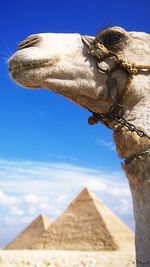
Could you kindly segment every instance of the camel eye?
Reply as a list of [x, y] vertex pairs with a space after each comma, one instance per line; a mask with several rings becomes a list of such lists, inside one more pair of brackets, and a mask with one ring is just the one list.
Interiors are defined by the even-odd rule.
[[104, 44], [107, 45], [111, 45], [119, 43], [122, 39], [122, 34], [120, 33], [110, 33], [106, 35], [103, 39]]

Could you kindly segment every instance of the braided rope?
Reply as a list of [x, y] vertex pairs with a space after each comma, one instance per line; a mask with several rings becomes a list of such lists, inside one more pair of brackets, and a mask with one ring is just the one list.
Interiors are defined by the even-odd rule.
[[150, 70], [150, 65], [146, 65], [131, 63], [129, 63], [124, 60], [116, 55], [117, 60], [116, 61], [117, 65], [118, 64], [126, 70], [131, 74], [137, 75], [136, 74], [141, 70]]
[[145, 70], [150, 71], [150, 65], [142, 65], [133, 63], [129, 63], [124, 60], [117, 55], [115, 55], [116, 57], [116, 63], [119, 65], [129, 73], [129, 76], [127, 80], [126, 84], [119, 97], [119, 104], [121, 104], [122, 105], [127, 95], [129, 87], [133, 79], [134, 75], [137, 75], [139, 71]]
[[122, 91], [119, 97], [119, 104], [122, 105], [128, 93], [128, 90], [131, 83], [133, 79], [134, 74], [130, 74], [126, 82], [125, 86]]

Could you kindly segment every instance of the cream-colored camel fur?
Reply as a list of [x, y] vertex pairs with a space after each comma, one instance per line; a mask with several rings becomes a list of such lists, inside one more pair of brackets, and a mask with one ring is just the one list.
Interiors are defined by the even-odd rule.
[[[48, 33], [44, 34], [31, 35], [19, 45], [19, 50], [9, 59], [9, 67], [12, 78], [23, 87], [32, 88], [46, 88], [64, 96], [75, 103], [96, 113], [106, 113], [112, 104], [112, 100], [107, 96], [106, 78], [106, 74], [99, 72], [94, 58], [88, 52], [79, 34], [59, 34]], [[150, 266], [150, 155], [146, 154], [134, 160], [130, 163], [121, 165], [127, 174], [132, 194], [136, 226], [136, 248], [137, 266]], [[122, 57], [126, 62], [140, 64], [150, 65], [150, 35], [145, 33], [137, 32], [127, 32], [121, 28], [117, 27], [111, 27], [98, 34], [99, 41], [107, 46], [109, 50], [113, 51]], [[139, 73], [133, 77], [129, 90], [124, 102], [124, 115], [127, 120], [150, 135], [150, 71], [139, 71]], [[120, 157], [125, 158], [146, 149], [150, 148], [150, 141], [146, 138], [141, 138], [134, 132], [129, 131], [126, 127], [113, 121], [108, 124], [113, 128], [114, 136], [116, 147]], [[127, 80], [128, 74], [123, 68], [118, 68], [112, 74], [116, 78], [119, 95], [124, 87]], [[103, 60], [110, 66], [115, 63], [111, 58], [107, 58]], [[94, 37], [87, 37], [89, 42], [93, 42]], [[108, 37], [113, 35], [113, 39]], [[115, 36], [119, 36], [115, 41]]]

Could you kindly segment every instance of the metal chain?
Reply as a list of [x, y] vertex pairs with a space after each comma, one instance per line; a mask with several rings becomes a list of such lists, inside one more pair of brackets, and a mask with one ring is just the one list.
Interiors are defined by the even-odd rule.
[[116, 99], [114, 99], [114, 103], [112, 105], [109, 109], [109, 111], [106, 115], [107, 118], [111, 120], [114, 120], [122, 125], [127, 127], [131, 132], [135, 132], [141, 137], [145, 137], [149, 139], [150, 141], [150, 136], [147, 135], [144, 131], [139, 129], [133, 124], [128, 122], [124, 117], [124, 110], [122, 105], [118, 103], [118, 100]]
[[[108, 113], [107, 114], [99, 113], [93, 113], [93, 116], [89, 117], [89, 119], [88, 121], [90, 125], [93, 125], [99, 122], [100, 121], [104, 123], [107, 127], [109, 127], [108, 123], [104, 120], [107, 119], [109, 119], [111, 121], [115, 120], [117, 122], [122, 125], [127, 127], [131, 132], [136, 132], [138, 136], [143, 137], [141, 138], [145, 137], [149, 139], [147, 140], [150, 140], [150, 136], [147, 135], [144, 131], [139, 129], [134, 125], [133, 124], [128, 122], [123, 116], [123, 108], [122, 106], [118, 106], [118, 108], [117, 113], [112, 112], [112, 107], [113, 109], [114, 104], [113, 104], [110, 109]], [[122, 116], [118, 115], [121, 110], [121, 115]]]
[[121, 124], [121, 125], [126, 126], [131, 132], [135, 132], [139, 135], [137, 136], [144, 137], [145, 137], [149, 139], [150, 141], [150, 136], [147, 135], [144, 131], [139, 129], [134, 125], [130, 123], [123, 117], [119, 117], [118, 115], [114, 115], [114, 120]]

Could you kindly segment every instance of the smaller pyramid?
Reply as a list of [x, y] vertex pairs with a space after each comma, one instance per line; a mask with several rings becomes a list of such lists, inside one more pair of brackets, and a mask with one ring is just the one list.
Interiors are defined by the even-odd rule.
[[45, 249], [68, 250], [74, 250], [105, 251], [120, 250], [118, 249], [128, 248], [134, 244], [134, 236], [132, 232], [116, 215], [112, 213], [110, 209], [106, 207], [98, 197], [88, 189], [84, 187], [84, 189], [71, 203], [68, 207], [48, 228], [39, 238], [32, 246], [33, 249]]
[[10, 250], [30, 249], [31, 247], [37, 240], [44, 231], [49, 227], [50, 223], [50, 222], [49, 218], [44, 215], [40, 215], [26, 228], [10, 243], [5, 247], [5, 249]]

